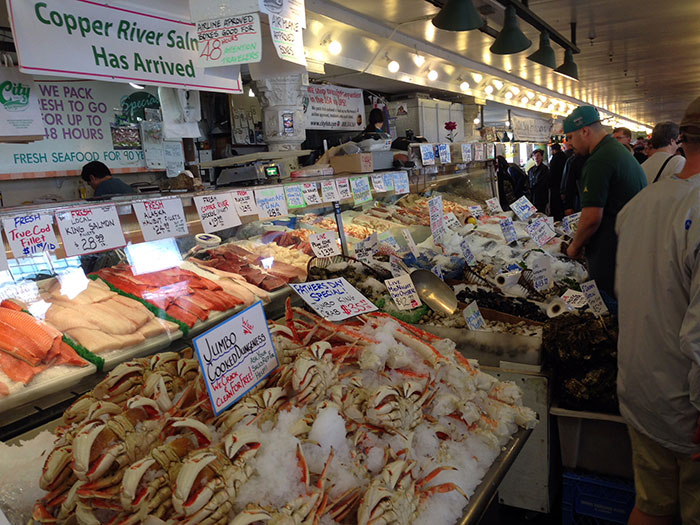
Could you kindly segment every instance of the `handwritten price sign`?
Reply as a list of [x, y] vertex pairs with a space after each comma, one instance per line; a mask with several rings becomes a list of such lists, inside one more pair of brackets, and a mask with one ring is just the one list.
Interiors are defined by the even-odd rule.
[[257, 215], [258, 211], [255, 202], [253, 191], [243, 190], [237, 190], [232, 192], [235, 208], [239, 216], [244, 216]]
[[409, 275], [405, 273], [391, 279], [386, 279], [385, 284], [399, 310], [410, 310], [421, 305], [421, 301]]
[[58, 247], [58, 242], [53, 229], [53, 216], [46, 214], [42, 214], [38, 212], [2, 220], [3, 225], [12, 251], [16, 258], [26, 257], [34, 254], [48, 251], [53, 252]]
[[225, 229], [241, 225], [241, 221], [235, 210], [232, 196], [228, 193], [223, 194], [207, 195], [194, 197], [194, 201], [205, 233], [211, 233]]
[[258, 214], [261, 219], [266, 218], [272, 218], [286, 216], [288, 213], [284, 189], [281, 187], [263, 188], [255, 191], [255, 198], [258, 209]]
[[197, 22], [197, 34], [200, 52], [198, 63], [199, 67], [208, 67], [227, 66], [239, 64], [260, 62], [262, 56], [261, 49], [261, 26], [258, 12], [240, 15], [231, 16], [205, 21]]
[[142, 232], [144, 237], [145, 241], [152, 241], [185, 235], [188, 233], [188, 229], [185, 215], [181, 200], [177, 198], [169, 199], [156, 199], [143, 202], [137, 202], [133, 204], [133, 207]]
[[377, 310], [375, 306], [346, 280], [342, 278], [304, 283], [289, 283], [296, 293], [323, 318], [332, 321], [340, 321], [364, 313]]
[[326, 181], [322, 181], [321, 185], [321, 189], [323, 202], [331, 202], [340, 200], [340, 198], [336, 184], [334, 180], [330, 180]]
[[68, 210], [56, 212], [57, 222], [66, 253], [69, 257], [99, 252], [119, 248], [126, 245], [121, 226], [115, 206], [98, 206], [94, 207], [72, 208]]
[[341, 254], [337, 241], [337, 234], [330, 232], [322, 232], [324, 233], [313, 234], [308, 237], [313, 251], [316, 256], [322, 258]]
[[320, 196], [315, 182], [308, 183], [303, 183], [301, 186], [304, 199], [307, 205], [314, 205], [321, 204], [322, 201]]

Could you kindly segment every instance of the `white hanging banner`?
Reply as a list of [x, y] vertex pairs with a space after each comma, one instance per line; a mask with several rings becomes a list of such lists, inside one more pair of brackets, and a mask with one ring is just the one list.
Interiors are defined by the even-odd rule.
[[268, 14], [269, 16], [278, 15], [283, 17], [301, 23], [302, 28], [306, 28], [305, 8], [305, 4], [304, 0], [259, 0], [259, 10], [264, 13]]
[[552, 126], [551, 120], [540, 119], [529, 117], [522, 117], [512, 113], [511, 118], [512, 127], [515, 140], [542, 143], [548, 142], [551, 136]]

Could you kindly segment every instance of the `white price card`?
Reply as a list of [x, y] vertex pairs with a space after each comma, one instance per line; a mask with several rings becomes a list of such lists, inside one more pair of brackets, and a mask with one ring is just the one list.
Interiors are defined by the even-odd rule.
[[514, 202], [510, 204], [510, 207], [520, 220], [526, 221], [530, 217], [538, 211], [531, 202], [526, 198], [528, 197], [523, 196]]
[[387, 232], [383, 232], [378, 235], [379, 244], [386, 244], [390, 246], [392, 250], [397, 252], [401, 251], [401, 247], [391, 233]]
[[533, 282], [534, 288], [538, 291], [543, 291], [549, 289], [553, 283], [552, 284], [551, 258], [543, 255], [534, 260], [533, 265]]
[[391, 254], [390, 257], [390, 262], [391, 272], [393, 277], [398, 277], [406, 273], [400, 263], [400, 258], [395, 255]]
[[89, 207], [73, 208], [63, 211], [56, 212], [56, 217], [66, 253], [69, 257], [105, 251], [123, 247], [126, 243], [115, 206], [93, 206]]
[[517, 234], [512, 219], [508, 218], [499, 221], [499, 224], [506, 242], [506, 244], [511, 244], [517, 241]]
[[483, 211], [482, 207], [479, 205], [472, 205], [474, 206], [469, 206], [468, 209], [470, 213], [473, 217], [478, 219], [479, 218], [484, 214]]
[[472, 149], [471, 144], [462, 143], [464, 144], [461, 144], [462, 162], [471, 162], [473, 157], [472, 156]]
[[346, 280], [342, 278], [328, 280], [316, 281], [305, 283], [288, 283], [296, 293], [323, 318], [332, 321], [341, 321], [350, 317], [377, 310], [375, 306]]
[[402, 234], [405, 240], [410, 251], [416, 259], [419, 257], [419, 252], [416, 244], [409, 230], [407, 229], [403, 229]]
[[334, 180], [321, 181], [321, 188], [322, 198], [323, 202], [330, 202], [339, 201], [340, 199], [336, 183]]
[[440, 163], [443, 164], [447, 164], [451, 163], [451, 153], [450, 148], [448, 144], [438, 144], [438, 148]]
[[503, 210], [500, 203], [499, 199], [496, 197], [486, 200], [487, 209], [490, 214], [494, 214], [503, 213]]
[[49, 214], [43, 214], [39, 212], [32, 212], [27, 214], [3, 219], [2, 222], [6, 235], [15, 258], [20, 258], [29, 256], [38, 253], [55, 251], [58, 246], [58, 242], [53, 229], [53, 216]]
[[485, 158], [484, 144], [482, 143], [476, 143], [472, 146], [474, 146], [474, 160], [479, 161], [483, 161]]
[[394, 190], [396, 194], [406, 194], [410, 192], [410, 185], [407, 172], [401, 171], [393, 174]]
[[444, 215], [444, 222], [447, 228], [454, 229], [458, 229], [462, 227], [462, 225], [453, 212], [449, 212]]
[[371, 176], [372, 186], [375, 192], [383, 192], [387, 191], [386, 186], [385, 188], [384, 178], [383, 174], [375, 174]]
[[581, 292], [572, 289], [568, 289], [561, 297], [569, 306], [576, 308], [581, 308], [587, 305], [587, 300], [585, 294]]
[[480, 311], [476, 301], [472, 301], [463, 311], [463, 315], [467, 324], [468, 328], [471, 330], [486, 330], [486, 324], [484, 319]]
[[301, 208], [305, 207], [306, 203], [305, 203], [301, 185], [296, 184], [292, 185], [285, 185], [284, 187], [287, 203], [289, 209]]
[[320, 196], [315, 182], [310, 182], [301, 184], [304, 200], [307, 205], [323, 204]]
[[436, 276], [442, 280], [444, 279], [444, 278], [441, 266], [438, 263], [431, 268], [431, 272], [436, 275]]
[[278, 186], [277, 187], [265, 188], [255, 190], [255, 197], [259, 218], [274, 218], [288, 215], [288, 211], [286, 203], [284, 189]]
[[474, 255], [469, 246], [467, 239], [464, 239], [460, 244], [461, 249], [464, 257], [467, 264], [472, 267], [476, 265], [476, 259]]
[[431, 229], [435, 243], [440, 243], [445, 233], [444, 216], [442, 197], [441, 196], [431, 197], [428, 201], [430, 222]]
[[581, 284], [581, 289], [590, 308], [596, 316], [601, 316], [609, 312], [605, 304], [601, 296], [598, 288], [594, 280], [592, 280]]
[[255, 201], [253, 190], [235, 190], [231, 192], [233, 197], [235, 208], [239, 216], [244, 216], [257, 215], [258, 211]]
[[194, 201], [204, 230], [207, 234], [241, 225], [240, 219], [235, 210], [232, 194], [228, 193], [217, 194], [198, 196], [194, 197]]
[[539, 219], [528, 225], [526, 227], [529, 236], [534, 240], [537, 245], [541, 247], [547, 244], [551, 239], [555, 238], [556, 234], [552, 228], [551, 228], [546, 219]]
[[418, 147], [420, 148], [421, 162], [423, 166], [435, 165], [435, 156], [433, 146], [432, 144], [427, 144], [423, 143]]
[[186, 218], [183, 207], [182, 202], [179, 198], [165, 198], [133, 203], [133, 207], [145, 241], [153, 241], [172, 237], [176, 237], [188, 234], [188, 230]]
[[338, 194], [341, 200], [348, 199], [352, 198], [352, 192], [350, 186], [349, 180], [347, 178], [343, 178], [335, 181], [337, 188]]
[[369, 183], [368, 177], [364, 176], [365, 177], [358, 177], [350, 179], [354, 203], [358, 205], [372, 200], [372, 195]]
[[569, 236], [574, 237], [577, 230], [579, 221], [581, 216], [581, 212], [577, 212], [568, 216], [563, 217], [562, 221], [564, 230]]
[[364, 240], [359, 242], [354, 245], [355, 253], [355, 258], [364, 262], [372, 261], [374, 255], [378, 252], [378, 238], [377, 233], [373, 233]]
[[393, 191], [394, 189], [394, 174], [392, 173], [384, 173], [383, 176], [384, 182], [384, 186], [386, 191]]
[[199, 336], [193, 339], [193, 343], [215, 415], [219, 415], [247, 393], [278, 367], [279, 363], [262, 304], [260, 300], [249, 307]]
[[411, 310], [421, 305], [421, 301], [409, 274], [403, 273], [403, 274], [385, 281], [385, 285], [399, 310]]
[[309, 240], [312, 249], [315, 255], [320, 258], [329, 257], [335, 255], [340, 255], [341, 253], [337, 240], [338, 238], [337, 234], [333, 232], [321, 232], [323, 233], [313, 234], [309, 236]]

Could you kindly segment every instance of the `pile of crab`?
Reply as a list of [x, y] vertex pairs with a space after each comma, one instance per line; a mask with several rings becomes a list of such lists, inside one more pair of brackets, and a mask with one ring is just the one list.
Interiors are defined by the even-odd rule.
[[519, 387], [488, 375], [454, 349], [454, 344], [382, 314], [364, 315], [342, 324], [328, 322], [308, 312], [288, 305], [285, 323], [269, 323], [281, 364], [263, 384], [221, 415], [214, 416], [197, 363], [190, 352], [160, 354], [120, 365], [101, 383], [67, 410], [54, 448], [46, 460], [40, 482], [47, 494], [34, 506], [33, 523], [193, 523], [246, 525], [256, 523], [310, 524], [315, 523], [455, 523], [486, 470], [518, 427], [533, 427], [537, 415], [522, 405]]

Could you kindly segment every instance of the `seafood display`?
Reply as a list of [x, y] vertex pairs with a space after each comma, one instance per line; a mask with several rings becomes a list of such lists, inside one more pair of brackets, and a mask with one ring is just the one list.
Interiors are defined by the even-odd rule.
[[311, 257], [298, 248], [294, 249], [287, 246], [280, 245], [275, 242], [270, 242], [266, 244], [256, 241], [238, 241], [237, 244], [246, 250], [257, 255], [261, 258], [268, 258], [272, 257], [276, 263], [284, 263], [295, 267], [302, 271], [299, 274], [305, 277], [307, 265]]
[[47, 493], [33, 506], [33, 523], [135, 523], [158, 518], [173, 523], [312, 523], [322, 521], [344, 523], [454, 523], [489, 466], [518, 427], [530, 428], [536, 424], [536, 414], [522, 405], [520, 389], [512, 382], [501, 382], [455, 351], [455, 345], [383, 314], [369, 314], [344, 324], [331, 323], [288, 304], [284, 324], [269, 323], [281, 365], [264, 383], [218, 417], [214, 416], [196, 360], [186, 354], [165, 353], [119, 365], [106, 379], [66, 411], [52, 451], [47, 456], [39, 483]]

